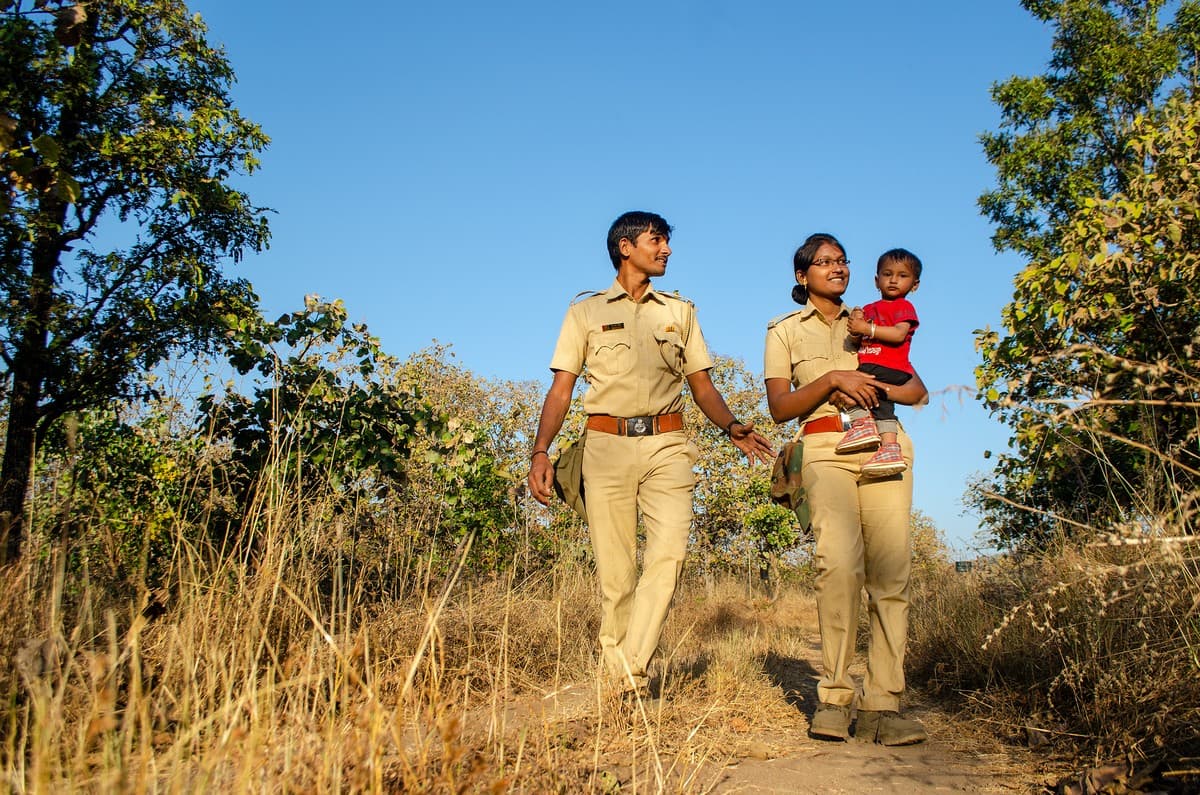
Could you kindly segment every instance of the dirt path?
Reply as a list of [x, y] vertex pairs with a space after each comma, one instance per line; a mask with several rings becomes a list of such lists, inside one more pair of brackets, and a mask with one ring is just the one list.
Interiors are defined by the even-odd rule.
[[[630, 763], [628, 746], [613, 745], [610, 750], [597, 747], [588, 789], [613, 795], [631, 792], [678, 791], [724, 793], [1026, 793], [1042, 791], [1048, 776], [1026, 750], [1002, 743], [982, 727], [957, 721], [937, 705], [910, 701], [905, 713], [924, 722], [932, 739], [921, 745], [892, 748], [857, 742], [829, 742], [808, 736], [808, 719], [815, 707], [820, 650], [816, 626], [807, 626], [803, 631], [802, 656], [768, 655], [764, 667], [774, 687], [783, 692], [791, 709], [780, 719], [742, 720], [723, 742], [697, 759], [668, 755], [656, 763]], [[535, 723], [553, 727], [556, 735], [574, 734], [581, 750], [589, 748], [597, 736], [597, 717], [607, 709], [590, 685], [569, 685], [538, 698], [524, 698], [493, 715], [493, 730], [509, 731]], [[683, 713], [694, 713], [698, 705], [670, 695], [650, 702], [632, 723], [663, 726], [671, 720], [688, 722]]]
[[[797, 709], [796, 724], [785, 729], [785, 737], [774, 736], [770, 745], [780, 752], [770, 759], [739, 759], [728, 765], [712, 790], [717, 793], [934, 793], [957, 792], [982, 793], [1024, 793], [1040, 789], [1041, 779], [1025, 751], [1002, 744], [976, 726], [964, 726], [936, 706], [907, 699], [905, 714], [925, 723], [931, 740], [919, 745], [892, 748], [854, 741], [841, 742], [816, 739], [808, 736], [808, 720], [816, 706], [820, 659], [819, 636], [814, 626], [807, 633], [809, 653], [802, 659], [778, 659], [768, 662], [769, 674]], [[851, 670], [861, 678], [862, 663]]]
[[932, 729], [930, 741], [922, 745], [894, 748], [851, 741], [847, 743], [826, 742], [806, 737], [779, 757], [765, 760], [739, 759], [727, 766], [714, 784], [713, 793], [735, 793], [1024, 793], [1038, 789], [1036, 776], [1031, 769], [1022, 770], [1016, 758], [985, 741], [981, 749], [968, 742], [948, 743], [943, 735], [953, 727], [933, 710], [912, 710], [911, 714], [921, 719]]

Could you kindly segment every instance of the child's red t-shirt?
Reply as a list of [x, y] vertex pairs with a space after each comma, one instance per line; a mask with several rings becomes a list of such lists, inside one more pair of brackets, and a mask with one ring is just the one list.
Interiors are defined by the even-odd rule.
[[901, 322], [910, 322], [910, 329], [903, 342], [898, 345], [884, 343], [872, 338], [863, 337], [858, 353], [859, 364], [871, 363], [910, 373], [915, 372], [909, 360], [909, 353], [914, 332], [919, 323], [914, 306], [904, 298], [891, 300], [881, 300], [863, 306], [864, 315], [868, 321], [872, 321], [881, 326], [893, 326]]

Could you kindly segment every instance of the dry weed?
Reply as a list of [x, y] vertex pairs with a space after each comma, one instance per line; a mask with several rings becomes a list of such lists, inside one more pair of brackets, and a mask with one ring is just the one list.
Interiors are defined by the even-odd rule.
[[803, 729], [794, 701], [772, 673], [772, 661], [788, 657], [794, 626], [804, 621], [812, 602], [786, 594], [770, 602], [731, 584], [683, 589], [666, 634], [658, 700], [632, 704], [605, 695], [596, 687], [598, 600], [593, 574], [574, 566], [521, 581], [508, 577], [433, 577], [404, 597], [383, 602], [354, 569], [330, 566], [318, 540], [328, 527], [322, 506], [279, 491], [260, 506], [262, 531], [251, 554], [220, 554], [180, 542], [161, 593], [120, 602], [106, 601], [82, 584], [65, 600], [66, 574], [53, 556], [11, 572], [0, 595], [13, 632], [6, 633], [0, 676], [10, 695], [1, 759], [10, 788], [32, 792], [69, 790], [490, 791], [703, 791], [731, 755], [770, 756], [781, 725]]
[[1200, 717], [1200, 626], [1197, 539], [1166, 539], [1131, 533], [1125, 537], [1084, 545], [1064, 545], [1037, 556], [1003, 557], [969, 575], [947, 571], [923, 588], [914, 602], [910, 661], [914, 674], [933, 689], [961, 693], [978, 714], [998, 724], [1009, 737], [1034, 745], [1059, 740], [1099, 759], [1127, 754], [1137, 759], [1195, 756], [1200, 747], [1195, 728]]

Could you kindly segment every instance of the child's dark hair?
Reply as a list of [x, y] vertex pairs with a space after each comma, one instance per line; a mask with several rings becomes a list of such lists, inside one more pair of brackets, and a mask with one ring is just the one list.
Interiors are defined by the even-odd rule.
[[889, 263], [902, 264], [906, 265], [911, 268], [913, 272], [914, 280], [920, 281], [922, 270], [922, 264], [919, 258], [911, 252], [902, 248], [895, 248], [887, 251], [880, 255], [877, 264], [877, 274], [884, 265]]
[[[842, 257], [846, 256], [845, 249], [833, 235], [826, 233], [814, 233], [807, 238], [796, 251], [793, 258], [794, 273], [798, 272], [805, 273], [811, 265], [819, 248], [825, 244], [833, 245], [842, 252]], [[806, 286], [797, 283], [792, 289], [792, 300], [799, 304], [806, 304], [808, 296]]]
[[648, 231], [660, 234], [669, 239], [673, 229], [663, 217], [655, 213], [644, 211], [631, 211], [623, 214], [616, 219], [610, 227], [607, 240], [607, 248], [614, 268], [619, 270], [621, 262], [619, 243], [622, 238], [629, 239], [635, 246], [638, 236], [642, 233]]

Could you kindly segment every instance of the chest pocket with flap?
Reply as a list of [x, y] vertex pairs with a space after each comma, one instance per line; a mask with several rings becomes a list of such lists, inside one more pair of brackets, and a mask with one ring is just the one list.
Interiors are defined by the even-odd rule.
[[655, 330], [654, 336], [663, 360], [668, 370], [676, 376], [682, 376], [684, 365], [684, 344], [679, 332], [669, 327], [664, 330]]
[[634, 364], [634, 356], [631, 333], [625, 329], [613, 329], [606, 331], [600, 330], [594, 331], [589, 335], [587, 365], [590, 371], [602, 376], [616, 376], [628, 372]]

